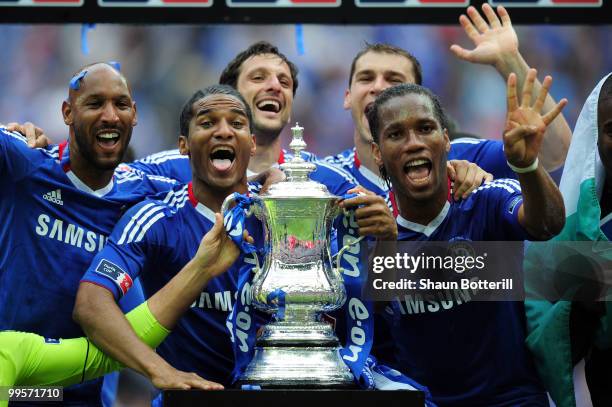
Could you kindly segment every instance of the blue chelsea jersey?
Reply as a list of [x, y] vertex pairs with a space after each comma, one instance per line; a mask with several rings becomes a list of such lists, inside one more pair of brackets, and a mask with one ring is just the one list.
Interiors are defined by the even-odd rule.
[[[127, 164], [131, 167], [148, 174], [164, 176], [177, 180], [182, 183], [186, 183], [190, 181], [192, 176], [188, 158], [175, 149], [161, 152], [151, 155], [143, 159]], [[350, 174], [344, 170], [328, 163], [316, 160], [314, 155], [308, 152], [302, 152], [302, 156], [305, 160], [314, 162], [318, 167], [309, 177], [313, 180], [326, 185], [330, 193], [341, 196], [347, 193], [347, 191], [357, 186], [357, 180]], [[281, 164], [292, 158], [292, 154], [282, 149], [276, 165]], [[248, 172], [247, 175], [255, 175]]]
[[[466, 160], [474, 163], [489, 173], [493, 174], [494, 178], [516, 178], [515, 174], [508, 166], [501, 141], [465, 138], [461, 138], [451, 142], [451, 148], [448, 156], [448, 160]], [[361, 164], [355, 148], [354, 147], [343, 151], [336, 155], [324, 157], [321, 160], [333, 165], [337, 166], [343, 169], [354, 177], [359, 185], [379, 195], [384, 195], [389, 191], [388, 186], [382, 178]]]
[[147, 196], [169, 189], [176, 183], [169, 179], [158, 177], [151, 178], [133, 170], [117, 169], [110, 184], [95, 192], [81, 182], [71, 170], [67, 143], [45, 149], [30, 149], [21, 135], [0, 128], [0, 211], [5, 219], [0, 225], [0, 243], [3, 249], [0, 253], [0, 330], [8, 329], [34, 332], [46, 337], [65, 338], [82, 336], [83, 332], [71, 317], [79, 281], [95, 254], [101, 250], [115, 224], [127, 209]]
[[[524, 343], [526, 335], [523, 303], [510, 301], [484, 302], [474, 301], [451, 290], [442, 290], [428, 295], [408, 294], [394, 302], [387, 310], [392, 321], [392, 334], [395, 345], [395, 366], [409, 376], [428, 387], [437, 405], [501, 406], [512, 405], [548, 406], [547, 398], [541, 386], [529, 353]], [[518, 180], [500, 179], [480, 187], [465, 200], [457, 202], [447, 202], [438, 216], [427, 225], [419, 225], [398, 216], [399, 241], [451, 241], [460, 240], [483, 241], [521, 241], [529, 237], [518, 222], [518, 213], [523, 201]], [[522, 251], [508, 254], [508, 260], [516, 262], [518, 277], [521, 273]]]
[[[110, 237], [106, 246], [95, 258], [83, 279], [107, 288], [118, 299], [127, 293], [133, 280], [140, 276], [147, 297], [161, 288], [193, 258], [203, 237], [214, 226], [214, 212], [194, 199], [190, 184], [179, 186], [169, 192], [147, 200], [135, 206], [124, 215]], [[234, 361], [229, 332], [226, 327], [226, 320], [235, 303], [239, 268], [243, 265], [260, 263], [253, 254], [242, 254], [228, 271], [210, 281], [188, 311], [179, 321], [171, 334], [158, 349], [161, 356], [176, 368], [185, 371], [192, 371], [207, 379], [229, 385]], [[253, 217], [249, 217], [246, 226], [257, 245], [263, 245], [263, 232], [261, 224]]]
[[[79, 281], [96, 253], [101, 250], [115, 224], [126, 210], [146, 196], [170, 189], [176, 182], [162, 177], [149, 177], [125, 167], [116, 169], [111, 182], [104, 188], [94, 191], [81, 182], [71, 170], [67, 142], [42, 149], [30, 149], [21, 135], [0, 128], [0, 209], [4, 219], [0, 227], [0, 329], [33, 332], [50, 338], [67, 338], [83, 336], [83, 330], [71, 319]], [[101, 381], [97, 380], [68, 388], [64, 392], [64, 405], [100, 405], [99, 388]], [[125, 313], [144, 298], [138, 281], [132, 294], [124, 298], [120, 304]]]

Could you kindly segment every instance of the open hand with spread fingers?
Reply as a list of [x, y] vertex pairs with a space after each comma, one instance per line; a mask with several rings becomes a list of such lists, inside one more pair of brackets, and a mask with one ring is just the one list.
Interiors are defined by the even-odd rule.
[[482, 64], [497, 65], [506, 61], [506, 59], [517, 56], [519, 52], [519, 45], [518, 38], [511, 22], [509, 14], [503, 6], [497, 7], [497, 14], [487, 2], [482, 5], [482, 11], [487, 20], [484, 19], [475, 7], [471, 6], [467, 8], [467, 16], [463, 14], [460, 16], [459, 21], [466, 34], [474, 44], [475, 48], [471, 50], [465, 49], [458, 45], [454, 44], [449, 49], [459, 58], [469, 62]]
[[538, 95], [532, 104], [532, 93], [537, 73], [536, 69], [530, 69], [522, 91], [520, 104], [517, 93], [517, 79], [514, 73], [509, 75], [507, 83], [507, 114], [503, 137], [504, 149], [508, 163], [515, 167], [526, 168], [534, 164], [540, 151], [546, 128], [560, 113], [567, 103], [567, 99], [561, 99], [552, 110], [542, 115], [542, 109], [552, 82], [552, 76], [546, 76]]

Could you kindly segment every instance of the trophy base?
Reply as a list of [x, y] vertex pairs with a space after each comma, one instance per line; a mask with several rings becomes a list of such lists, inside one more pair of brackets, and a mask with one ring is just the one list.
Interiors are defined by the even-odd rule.
[[339, 347], [293, 347], [289, 346], [281, 347], [261, 347], [257, 346], [253, 359], [237, 383], [237, 387], [246, 384], [260, 386], [265, 389], [345, 389], [356, 388], [353, 375], [341, 359], [339, 352]]
[[297, 323], [295, 322], [277, 321], [264, 326], [258, 337], [253, 358], [236, 385], [250, 384], [272, 389], [345, 389], [356, 388], [353, 375], [342, 359], [339, 353], [339, 341], [330, 325], [322, 322], [309, 321]]
[[277, 321], [265, 325], [262, 330], [257, 339], [257, 346], [261, 348], [278, 347], [314, 348], [316, 347], [335, 348], [339, 346], [339, 341], [330, 324], [321, 322], [310, 321], [297, 323], [291, 322]]

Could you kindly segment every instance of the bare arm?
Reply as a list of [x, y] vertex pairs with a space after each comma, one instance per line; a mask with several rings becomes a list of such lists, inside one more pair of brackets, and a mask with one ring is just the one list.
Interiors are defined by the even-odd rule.
[[537, 71], [530, 69], [523, 90], [521, 104], [518, 103], [517, 90], [517, 80], [515, 74], [509, 74], [507, 91], [508, 107], [504, 137], [504, 150], [509, 164], [518, 168], [517, 172], [523, 196], [523, 203], [518, 214], [519, 223], [534, 237], [540, 239], [547, 239], [559, 233], [563, 227], [565, 219], [563, 199], [557, 186], [540, 164], [534, 169], [529, 168], [537, 164], [538, 154], [542, 145], [546, 127], [551, 123], [567, 103], [567, 99], [562, 99], [554, 109], [543, 115], [540, 113], [552, 81], [550, 75], [545, 78], [534, 104], [531, 103], [531, 94]]
[[[177, 370], [173, 368], [138, 338], [117, 305], [111, 292], [104, 288], [84, 281], [79, 288], [73, 318], [80, 323], [90, 339], [106, 353], [123, 364], [149, 377], [156, 386], [162, 388], [189, 388], [180, 383], [176, 383], [176, 374]], [[196, 298], [209, 280], [226, 271], [233, 263], [240, 253], [225, 232], [221, 215], [216, 213], [215, 226], [205, 235], [195, 256], [174, 278], [148, 300], [149, 308], [159, 323], [170, 329]], [[204, 388], [221, 388], [216, 383], [206, 382], [209, 386], [197, 386]]]
[[79, 287], [73, 317], [82, 327], [86, 334], [97, 346], [114, 359], [148, 377], [155, 383], [154, 377], [161, 371], [167, 370], [170, 366], [150, 348], [139, 339], [116, 303], [111, 292], [104, 288], [84, 281]]
[[[484, 19], [474, 7], [468, 7], [467, 12], [468, 16], [462, 15], [459, 20], [467, 35], [473, 42], [476, 47], [472, 50], [467, 50], [457, 45], [453, 44], [450, 49], [458, 58], [474, 63], [493, 65], [506, 82], [511, 72], [516, 75], [519, 89], [523, 87], [529, 70], [529, 66], [520, 53], [517, 35], [512, 26], [509, 14], [502, 5], [497, 8], [497, 15], [491, 6], [485, 2], [482, 7], [483, 12], [489, 22]], [[539, 155], [540, 160], [544, 168], [548, 171], [555, 170], [564, 164], [571, 140], [572, 132], [563, 115], [559, 114], [547, 127], [544, 140]], [[555, 109], [556, 101], [547, 93], [543, 107], [546, 112]], [[534, 95], [540, 94], [541, 84], [536, 78], [532, 90]]]
[[[227, 271], [239, 256], [239, 250], [225, 231], [221, 214], [215, 213], [215, 226], [203, 237], [195, 257], [187, 265], [163, 287], [148, 300], [148, 304], [151, 311], [160, 324], [167, 328], [171, 329], [181, 316], [188, 310], [190, 306], [210, 280]], [[244, 237], [252, 243], [252, 239], [245, 229]]]

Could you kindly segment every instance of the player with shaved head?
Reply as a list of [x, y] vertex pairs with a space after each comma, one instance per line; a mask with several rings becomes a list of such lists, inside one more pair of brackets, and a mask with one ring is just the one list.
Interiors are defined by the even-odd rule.
[[[0, 244], [3, 248], [0, 256], [0, 330], [16, 330], [36, 333], [46, 337], [67, 338], [83, 336], [83, 332], [71, 317], [79, 281], [95, 254], [102, 249], [108, 236], [124, 211], [148, 195], [170, 189], [174, 182], [160, 177], [150, 177], [117, 168], [128, 144], [136, 121], [136, 107], [126, 79], [112, 64], [96, 63], [82, 68], [71, 79], [67, 98], [62, 105], [62, 114], [68, 129], [68, 141], [42, 150], [29, 148], [23, 136], [0, 127], [0, 211], [6, 216], [0, 231]], [[64, 395], [66, 405], [73, 401], [91, 405], [100, 405], [98, 384], [85, 386], [76, 392], [67, 389]]]

